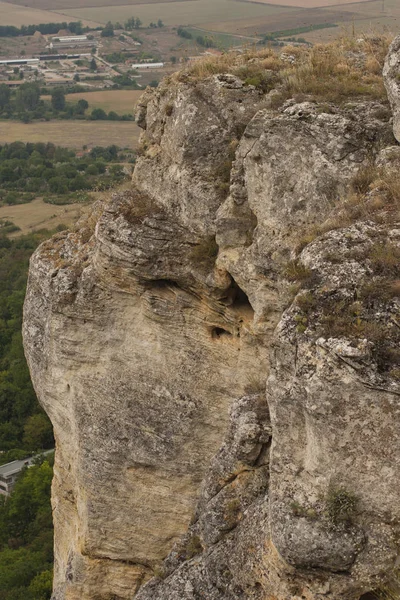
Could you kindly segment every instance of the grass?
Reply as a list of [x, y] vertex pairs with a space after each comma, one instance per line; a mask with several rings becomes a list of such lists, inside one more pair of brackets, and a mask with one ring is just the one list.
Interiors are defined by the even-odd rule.
[[[291, 64], [268, 48], [260, 51], [250, 50], [239, 56], [229, 54], [213, 57], [207, 57], [190, 65], [175, 76], [181, 80], [199, 80], [218, 73], [233, 73], [245, 82], [254, 84], [262, 91], [266, 92], [273, 86], [279, 86], [281, 104], [288, 97], [296, 97], [300, 100], [314, 100], [320, 102], [344, 103], [352, 99], [365, 98], [387, 101], [381, 72], [390, 41], [389, 36], [379, 38], [367, 39], [361, 46], [351, 39], [341, 39], [330, 45], [318, 45], [312, 48], [287, 46], [284, 52], [293, 56], [294, 60]], [[352, 57], [355, 50], [365, 52], [365, 60], [356, 62]]]
[[8, 221], [12, 221], [19, 229], [18, 233], [14, 232], [11, 237], [18, 235], [23, 235], [42, 228], [51, 229], [55, 229], [59, 224], [71, 225], [76, 222], [82, 213], [82, 207], [76, 204], [64, 206], [56, 206], [45, 203], [42, 198], [37, 198], [28, 204], [24, 204], [12, 206], [6, 206], [0, 207], [0, 218], [1, 222]]
[[[395, 169], [378, 168], [371, 163], [361, 167], [351, 181], [349, 193], [335, 209], [333, 216], [328, 218], [324, 223], [303, 230], [299, 236], [297, 252], [301, 251], [305, 246], [313, 241], [318, 236], [330, 231], [348, 226], [358, 221], [371, 221], [378, 224], [391, 223], [400, 220], [400, 173]], [[381, 260], [397, 260], [396, 252], [392, 249], [386, 257], [382, 256], [384, 252], [388, 253], [388, 247], [375, 251], [381, 254], [380, 260], [378, 255], [371, 258], [378, 265]], [[390, 257], [391, 252], [395, 252], [395, 258]]]
[[332, 525], [336, 526], [340, 524], [351, 525], [357, 513], [358, 498], [351, 492], [343, 487], [331, 487], [328, 491], [325, 504], [326, 506], [326, 512], [328, 519]]
[[134, 122], [85, 121], [66, 120], [68, 121], [60, 121], [38, 122], [27, 124], [11, 121], [0, 121], [0, 144], [13, 142], [17, 140], [25, 142], [50, 142], [61, 146], [80, 149], [85, 143], [88, 147], [99, 146], [107, 146], [113, 144], [123, 147], [137, 148], [140, 130]]
[[284, 270], [284, 276], [290, 281], [303, 282], [307, 282], [312, 277], [312, 273], [310, 269], [309, 269], [297, 260], [293, 260], [288, 262]]
[[[89, 113], [91, 108], [101, 108], [107, 112], [114, 111], [118, 114], [133, 114], [135, 106], [143, 92], [142, 90], [105, 90], [107, 91], [85, 92], [65, 95], [68, 102], [75, 103], [80, 99], [85, 99], [89, 104]], [[49, 101], [51, 100], [51, 96], [48, 95], [42, 96], [42, 98]]]
[[186, 560], [190, 560], [191, 559], [195, 556], [203, 552], [203, 547], [199, 536], [197, 535], [192, 535], [188, 541], [185, 550], [185, 556]]

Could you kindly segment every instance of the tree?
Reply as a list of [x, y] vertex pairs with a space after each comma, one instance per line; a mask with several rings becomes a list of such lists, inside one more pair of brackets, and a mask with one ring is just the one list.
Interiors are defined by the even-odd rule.
[[79, 82], [80, 81], [80, 77], [78, 73], [76, 73], [73, 78], [75, 82]]
[[107, 119], [107, 115], [103, 109], [99, 108], [96, 108], [92, 110], [90, 117], [93, 120], [105, 120]]
[[37, 600], [47, 600], [51, 595], [52, 591], [53, 575], [51, 570], [46, 570], [48, 571], [43, 571], [34, 577], [29, 586], [29, 591], [33, 598]]
[[164, 27], [164, 24], [162, 20], [160, 18], [157, 23], [157, 26], [160, 28]]
[[114, 28], [113, 24], [109, 21], [105, 26], [102, 31], [101, 33], [101, 37], [113, 37], [114, 35]]
[[65, 109], [66, 103], [65, 95], [64, 91], [60, 88], [55, 88], [57, 89], [52, 90], [51, 97], [51, 104], [53, 109], [57, 111], [61, 111]]
[[53, 432], [51, 424], [47, 416], [43, 413], [37, 413], [28, 418], [24, 427], [23, 443], [27, 450], [34, 451], [51, 448], [54, 443]]
[[31, 111], [36, 109], [39, 103], [40, 99], [40, 89], [37, 83], [24, 83], [18, 88], [16, 95], [16, 99], [17, 107], [21, 110], [29, 110]]
[[96, 71], [97, 69], [97, 64], [95, 58], [93, 57], [90, 63], [90, 68], [92, 71]]
[[79, 99], [76, 105], [76, 109], [77, 114], [84, 114], [87, 109], [88, 109], [89, 105], [89, 103], [84, 99]]
[[54, 177], [50, 179], [48, 183], [49, 183], [50, 191], [54, 193], [62, 194], [67, 192], [68, 190], [68, 180], [64, 177]]
[[3, 84], [0, 84], [0, 109], [2, 110], [8, 106], [9, 105], [10, 97], [10, 90], [7, 85]]
[[136, 19], [135, 17], [131, 17], [125, 22], [124, 26], [126, 30], [131, 31], [136, 28]]

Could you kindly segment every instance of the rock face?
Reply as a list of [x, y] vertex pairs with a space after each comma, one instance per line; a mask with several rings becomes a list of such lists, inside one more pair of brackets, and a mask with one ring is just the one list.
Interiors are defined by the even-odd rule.
[[[355, 599], [391, 578], [398, 554], [400, 504], [396, 482], [400, 476], [399, 293], [400, 224], [388, 218], [379, 189], [367, 193], [367, 206], [379, 208], [379, 218], [369, 220], [361, 209], [355, 218], [338, 220], [342, 198], [366, 170], [390, 163], [391, 174], [398, 172], [399, 159], [384, 108], [378, 101], [360, 100], [339, 106], [289, 100], [278, 110], [271, 110], [270, 97], [226, 73], [199, 80], [166, 82], [143, 96], [138, 121], [143, 129], [143, 155], [136, 164], [131, 191], [113, 195], [107, 202], [97, 205], [75, 232], [59, 234], [39, 248], [32, 258], [25, 308], [24, 335], [25, 347], [36, 391], [54, 426], [57, 446], [53, 495], [55, 530], [55, 576], [53, 600], [125, 599], [150, 600]], [[328, 219], [332, 225], [310, 235], [311, 229]]]
[[384, 72], [384, 78], [389, 100], [391, 104], [393, 113], [394, 124], [393, 128], [396, 139], [400, 142], [400, 37], [396, 37], [391, 46], [385, 63]]

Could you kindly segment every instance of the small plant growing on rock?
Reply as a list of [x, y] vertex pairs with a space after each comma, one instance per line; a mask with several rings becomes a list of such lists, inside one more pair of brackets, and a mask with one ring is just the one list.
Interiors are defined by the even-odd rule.
[[378, 243], [380, 242], [374, 244], [369, 253], [369, 259], [376, 274], [390, 274], [397, 275], [399, 274], [400, 254], [400, 248], [389, 243]]
[[329, 521], [332, 525], [337, 526], [341, 524], [347, 526], [351, 525], [357, 513], [358, 499], [354, 494], [343, 487], [331, 487], [328, 491], [326, 499], [326, 514]]
[[164, 566], [163, 565], [159, 565], [155, 567], [153, 571], [153, 576], [161, 579], [165, 579], [167, 575], [167, 573]]
[[241, 507], [240, 502], [238, 498], [234, 498], [227, 502], [225, 507], [224, 516], [225, 521], [227, 521], [230, 525], [234, 526], [239, 517], [240, 507]]
[[298, 517], [303, 517], [312, 520], [316, 520], [318, 516], [317, 511], [313, 508], [307, 508], [303, 506], [298, 502], [294, 500], [291, 504], [291, 508], [294, 515]]
[[208, 237], [203, 240], [192, 249], [191, 256], [194, 261], [198, 262], [204, 266], [211, 268], [214, 264], [216, 258], [218, 254], [218, 246], [216, 242], [214, 237]]
[[308, 321], [306, 316], [299, 315], [295, 315], [295, 322], [297, 323], [296, 327], [296, 331], [299, 333], [303, 333], [306, 331], [307, 327]]
[[302, 311], [303, 313], [308, 314], [317, 307], [317, 301], [314, 295], [309, 291], [304, 293], [303, 293], [296, 298], [296, 303]]
[[305, 282], [310, 279], [311, 279], [312, 275], [312, 271], [307, 267], [297, 260], [293, 260], [288, 262], [284, 270], [285, 277], [291, 281], [298, 281]]
[[188, 541], [186, 546], [185, 553], [186, 560], [189, 560], [203, 551], [203, 547], [201, 543], [200, 537], [197, 535], [192, 535], [192, 536]]
[[378, 172], [375, 166], [371, 164], [369, 164], [360, 168], [353, 178], [351, 182], [351, 190], [358, 194], [366, 194], [369, 190], [372, 184], [377, 178]]

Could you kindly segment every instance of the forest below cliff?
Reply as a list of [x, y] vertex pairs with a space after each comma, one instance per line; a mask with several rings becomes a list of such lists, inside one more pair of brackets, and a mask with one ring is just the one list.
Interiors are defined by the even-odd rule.
[[[21, 325], [29, 259], [38, 244], [49, 236], [50, 232], [45, 230], [11, 240], [4, 236], [0, 237], [0, 464], [19, 458], [23, 458], [39, 450], [53, 447], [54, 441], [50, 422], [38, 404], [32, 385], [22, 346]], [[0, 497], [0, 600], [47, 600], [51, 594], [53, 550], [53, 530], [50, 501], [50, 489], [52, 477], [52, 458], [47, 458], [22, 473], [10, 498]]]

